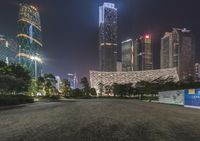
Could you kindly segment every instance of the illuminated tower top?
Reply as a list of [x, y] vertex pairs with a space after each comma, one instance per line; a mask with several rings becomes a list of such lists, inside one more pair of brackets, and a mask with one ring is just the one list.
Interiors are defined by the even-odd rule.
[[109, 9], [116, 11], [117, 11], [117, 8], [115, 8], [115, 4], [111, 3], [104, 3], [103, 5], [99, 7], [99, 25], [102, 23], [104, 23], [106, 19], [105, 18], [105, 13], [106, 15], [105, 10], [106, 8]]
[[105, 3], [99, 7], [99, 67], [101, 71], [116, 71], [117, 55], [117, 8], [115, 8], [115, 4], [111, 3]]
[[19, 21], [22, 21], [27, 22], [31, 24], [40, 30], [41, 30], [41, 25], [40, 20], [39, 9], [32, 5], [24, 4], [20, 4], [19, 19]]

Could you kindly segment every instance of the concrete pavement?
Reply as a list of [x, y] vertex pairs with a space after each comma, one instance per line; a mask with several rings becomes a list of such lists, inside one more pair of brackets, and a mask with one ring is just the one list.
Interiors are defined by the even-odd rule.
[[73, 100], [62, 102], [38, 103], [28, 105], [20, 108], [0, 111], [0, 141], [91, 141], [164, 141], [175, 141], [179, 140], [184, 141], [196, 141], [200, 140], [200, 110], [187, 109], [177, 106], [166, 105], [154, 103], [147, 103], [135, 100], [102, 99], [91, 99], [89, 100]]

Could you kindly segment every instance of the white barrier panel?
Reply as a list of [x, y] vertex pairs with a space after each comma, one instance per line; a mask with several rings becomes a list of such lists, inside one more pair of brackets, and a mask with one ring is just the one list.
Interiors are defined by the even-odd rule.
[[169, 104], [184, 105], [184, 90], [178, 90], [174, 91], [171, 91], [159, 92], [159, 102], [162, 103]]

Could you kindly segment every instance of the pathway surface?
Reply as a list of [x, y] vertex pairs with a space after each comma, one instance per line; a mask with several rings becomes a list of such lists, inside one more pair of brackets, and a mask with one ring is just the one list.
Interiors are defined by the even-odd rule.
[[0, 110], [0, 141], [200, 141], [200, 110], [188, 109], [182, 107], [153, 103], [149, 103], [133, 100], [100, 99], [90, 100], [72, 100], [63, 102], [45, 103], [36, 103], [14, 109], [4, 110]]

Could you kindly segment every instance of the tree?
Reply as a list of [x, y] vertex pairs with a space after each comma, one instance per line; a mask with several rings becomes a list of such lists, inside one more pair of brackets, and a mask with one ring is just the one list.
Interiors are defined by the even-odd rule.
[[69, 96], [70, 94], [71, 88], [70, 87], [70, 83], [67, 79], [63, 79], [61, 85], [61, 93], [65, 96]]
[[131, 83], [127, 83], [129, 84], [125, 84], [126, 90], [126, 96], [130, 96], [134, 94], [133, 84]]
[[32, 79], [31, 84], [30, 88], [29, 86], [28, 95], [31, 96], [35, 96], [36, 93], [37, 95], [38, 90], [37, 92], [38, 88], [37, 90], [37, 84], [35, 79]]
[[16, 91], [17, 93], [22, 92], [28, 91], [28, 90], [31, 85], [31, 77], [30, 72], [26, 70], [21, 66], [17, 64], [18, 65], [13, 64], [9, 66], [10, 68], [9, 72], [11, 69], [10, 75], [15, 77], [16, 81]]
[[86, 77], [82, 77], [84, 78], [81, 78], [80, 85], [81, 83], [82, 90], [85, 95], [89, 96], [90, 90], [90, 86], [87, 78]]
[[103, 83], [99, 83], [98, 86], [99, 91], [99, 95], [102, 96], [104, 91], [104, 87]]
[[0, 62], [0, 92], [2, 93], [13, 94], [18, 93], [22, 93], [27, 92], [31, 84], [31, 78], [30, 73], [21, 66], [17, 64], [15, 64], [7, 65], [6, 63], [2, 62]]
[[52, 74], [45, 74], [43, 75], [45, 76], [41, 77], [38, 78], [36, 84], [37, 82], [37, 87], [39, 92], [41, 92], [47, 96], [51, 96], [59, 94], [58, 93], [58, 92], [55, 86], [57, 82], [55, 76]]
[[105, 94], [110, 95], [112, 92], [112, 86], [108, 85], [106, 85], [105, 88]]
[[46, 94], [45, 89], [45, 78], [41, 76], [39, 77], [38, 78], [36, 82], [36, 85], [37, 91], [43, 94]]
[[96, 89], [95, 88], [91, 88], [90, 90], [90, 94], [93, 96], [97, 96]]
[[70, 92], [70, 97], [77, 98], [83, 97], [84, 96], [83, 92], [79, 89], [78, 88], [73, 90]]
[[135, 88], [136, 86], [137, 92], [140, 96], [140, 99], [142, 99], [144, 94], [147, 92], [146, 89], [145, 89], [148, 82], [144, 81], [139, 81], [141, 82], [136, 83]]

